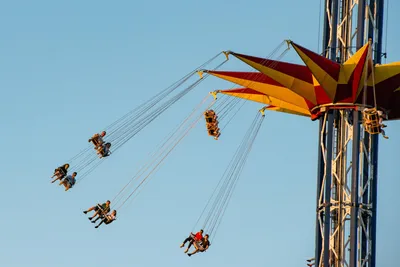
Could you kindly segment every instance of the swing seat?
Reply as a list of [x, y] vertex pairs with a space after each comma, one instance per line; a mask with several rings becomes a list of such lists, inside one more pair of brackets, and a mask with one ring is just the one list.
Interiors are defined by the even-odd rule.
[[205, 116], [206, 123], [212, 123], [216, 122], [216, 116]]
[[219, 128], [215, 129], [209, 129], [208, 132], [209, 135], [215, 137], [220, 135], [219, 130]]
[[371, 134], [377, 134], [381, 133], [381, 126], [379, 122], [379, 117], [378, 112], [376, 108], [372, 108], [370, 109], [365, 109], [363, 112], [363, 125], [366, 131]]
[[90, 140], [89, 138], [89, 142], [92, 142], [94, 146], [95, 150], [96, 149], [101, 146], [104, 142], [100, 135], [99, 134], [95, 134]]
[[207, 123], [206, 126], [208, 130], [211, 129], [217, 129], [218, 127], [218, 123], [216, 122], [212, 123]]
[[193, 243], [194, 247], [200, 251], [200, 252], [204, 252], [205, 250], [201, 244], [199, 243], [201, 242], [195, 241]]

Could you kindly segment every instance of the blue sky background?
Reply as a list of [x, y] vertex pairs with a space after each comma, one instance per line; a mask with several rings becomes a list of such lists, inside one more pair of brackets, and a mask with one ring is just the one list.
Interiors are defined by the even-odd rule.
[[[67, 193], [50, 181], [53, 170], [86, 146], [88, 138], [222, 50], [230, 50], [262, 57], [268, 55], [283, 40], [289, 38], [310, 49], [320, 51], [318, 43], [319, 1], [190, 1], [40, 1], [2, 1], [0, 8], [0, 89], [1, 147], [0, 161], [2, 166], [0, 192], [3, 209], [0, 225], [0, 265], [9, 267], [38, 266], [42, 267], [89, 266], [276, 266], [284, 267], [305, 266], [305, 259], [314, 255], [315, 201], [318, 124], [307, 119], [275, 113], [268, 113], [216, 238], [208, 252], [189, 258], [179, 248], [180, 243], [192, 229], [214, 187], [222, 174], [260, 105], [248, 103], [225, 131], [218, 142], [207, 136], [202, 121], [168, 158], [162, 167], [135, 201], [127, 205], [116, 223], [95, 230], [81, 211], [94, 204], [112, 198], [136, 172], [147, 155], [191, 110], [211, 90], [232, 87], [229, 83], [213, 78], [208, 79], [112, 156], [81, 183]], [[395, 266], [400, 248], [398, 241], [400, 235], [398, 205], [399, 174], [396, 168], [400, 153], [399, 122], [390, 122], [387, 132], [391, 139], [380, 141], [377, 257], [379, 266]], [[389, 62], [400, 60], [398, 31], [400, 2], [390, 1], [387, 49]], [[223, 69], [251, 70], [238, 60], [233, 59]], [[292, 50], [283, 60], [300, 62]]]

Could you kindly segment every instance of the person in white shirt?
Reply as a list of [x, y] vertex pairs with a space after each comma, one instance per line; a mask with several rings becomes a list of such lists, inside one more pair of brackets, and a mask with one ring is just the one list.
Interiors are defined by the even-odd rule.
[[[101, 222], [96, 226], [94, 227], [97, 228], [102, 224], [104, 223], [108, 225], [109, 224], [113, 222], [115, 220], [116, 220], [117, 211], [115, 210], [114, 210], [109, 214], [105, 215]], [[91, 222], [94, 223], [100, 218], [98, 218], [94, 221]]]
[[76, 178], [75, 178], [77, 174], [77, 172], [74, 172], [72, 175], [68, 175], [65, 179], [61, 181], [59, 185], [64, 185], [65, 189], [65, 191], [67, 191], [71, 188], [73, 187], [76, 182]]

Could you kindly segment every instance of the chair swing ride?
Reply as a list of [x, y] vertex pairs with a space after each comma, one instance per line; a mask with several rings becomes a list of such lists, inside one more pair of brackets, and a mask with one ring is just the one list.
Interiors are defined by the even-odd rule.
[[[383, 121], [400, 119], [400, 95], [396, 90], [400, 85], [400, 63], [373, 66], [371, 54], [371, 44], [367, 44], [357, 51], [349, 60], [342, 64], [331, 61], [291, 41], [281, 42], [276, 52], [286, 43], [288, 47], [278, 56], [279, 60], [292, 46], [306, 65], [299, 65], [271, 59], [273, 55], [268, 58], [261, 58], [230, 52], [221, 52], [170, 86], [108, 126], [100, 133], [94, 135], [88, 140], [91, 144], [54, 171], [52, 183], [59, 180], [66, 192], [80, 182], [102, 163], [109, 158], [115, 157], [115, 152], [174, 104], [190, 92], [209, 76], [214, 76], [234, 83], [243, 87], [226, 90], [217, 90], [210, 93], [212, 101], [205, 109], [201, 110], [208, 97], [202, 100], [195, 110], [180, 124], [179, 129], [168, 135], [160, 148], [152, 156], [151, 160], [142, 167], [111, 201], [101, 204], [97, 204], [91, 208], [95, 214], [101, 222], [96, 228], [103, 223], [109, 224], [116, 219], [116, 211], [122, 208], [125, 203], [142, 188], [145, 183], [155, 172], [163, 161], [199, 121], [204, 118], [208, 135], [219, 141], [221, 131], [234, 116], [229, 111], [238, 106], [239, 101], [252, 101], [267, 105], [258, 111], [255, 117], [199, 219], [198, 222], [203, 221], [199, 232], [190, 235], [181, 247], [187, 242], [196, 249], [188, 255], [206, 251], [210, 245], [209, 236], [215, 235], [237, 182], [262, 124], [266, 111], [276, 111], [310, 118], [316, 120], [329, 110], [340, 109], [358, 110], [362, 112], [362, 124], [365, 130], [372, 135], [381, 134], [386, 138]], [[218, 71], [218, 69], [228, 61], [230, 54], [259, 72], [249, 72]], [[227, 58], [210, 71], [203, 68], [208, 65], [222, 54]], [[116, 208], [111, 211], [110, 202]], [[198, 78], [189, 83], [198, 73]], [[79, 174], [79, 182], [74, 178]], [[203, 238], [203, 228], [207, 233]], [[111, 157], [111, 143], [113, 155]]]

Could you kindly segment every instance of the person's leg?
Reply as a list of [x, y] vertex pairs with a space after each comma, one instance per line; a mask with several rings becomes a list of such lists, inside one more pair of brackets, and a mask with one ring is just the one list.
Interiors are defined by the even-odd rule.
[[180, 246], [180, 248], [184, 247], [186, 243], [190, 241], [192, 238], [190, 235], [188, 238], [186, 238]]
[[65, 182], [67, 183], [64, 183], [65, 191], [67, 191], [72, 187], [70, 183], [69, 182]]
[[199, 250], [197, 247], [193, 252], [187, 254], [189, 257], [197, 253]]
[[57, 175], [55, 179], [50, 182], [53, 183], [58, 180], [60, 180], [60, 176], [59, 178]]
[[56, 177], [58, 173], [58, 169], [57, 171], [56, 169], [52, 177], [51, 177], [52, 179], [55, 175]]
[[89, 220], [91, 220], [95, 218], [97, 216], [99, 216], [99, 210], [97, 210], [93, 215], [92, 217], [89, 217]]
[[381, 132], [383, 136], [385, 139], [389, 139], [389, 137], [385, 135], [385, 131], [382, 129], [381, 128]]
[[187, 253], [192, 245], [193, 245], [194, 240], [192, 237], [187, 248], [184, 252], [185, 253]]
[[[101, 219], [101, 216], [99, 216], [94, 220], [91, 222], [94, 223], [100, 219]], [[103, 220], [104, 220], [104, 219], [103, 218]]]
[[105, 219], [104, 219], [96, 226], [94, 227], [97, 228], [102, 224], [103, 224], [103, 223]]
[[85, 211], [82, 212], [85, 214], [86, 214], [91, 211], [95, 209], [94, 205], [93, 207], [92, 207]]

